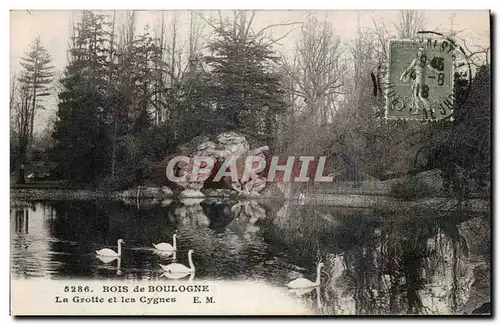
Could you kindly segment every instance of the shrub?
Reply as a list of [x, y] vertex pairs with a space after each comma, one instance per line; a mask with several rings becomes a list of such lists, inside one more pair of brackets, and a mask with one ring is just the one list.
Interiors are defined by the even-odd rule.
[[433, 192], [432, 188], [427, 184], [421, 180], [413, 176], [406, 179], [400, 181], [396, 183], [391, 186], [389, 194], [390, 196], [404, 201], [408, 201], [414, 199], [430, 196]]

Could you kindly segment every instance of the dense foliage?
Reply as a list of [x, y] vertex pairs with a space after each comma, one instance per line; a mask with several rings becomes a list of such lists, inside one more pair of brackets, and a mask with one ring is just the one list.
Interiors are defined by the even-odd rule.
[[[337, 181], [363, 181], [384, 180], [431, 169], [442, 169], [449, 190], [465, 198], [471, 191], [488, 191], [491, 171], [490, 114], [490, 65], [475, 63], [473, 78], [458, 75], [455, 81], [455, 98], [465, 99], [455, 107], [454, 121], [429, 122], [384, 120], [384, 97], [373, 93], [374, 73], [387, 58], [385, 47], [389, 38], [409, 37], [422, 27], [420, 14], [403, 14], [396, 34], [392, 35], [375, 23], [371, 30], [359, 30], [354, 41], [348, 41], [335, 34], [333, 23], [311, 16], [301, 23], [295, 49], [285, 54], [279, 53], [278, 41], [283, 37], [272, 37], [271, 25], [256, 31], [251, 27], [255, 13], [236, 11], [232, 18], [202, 19], [212, 33], [200, 42], [199, 21], [190, 13], [189, 53], [182, 52], [178, 35], [177, 14], [173, 14], [170, 31], [163, 23], [136, 33], [136, 12], [127, 12], [124, 20], [118, 20], [115, 13], [109, 16], [86, 10], [74, 28], [70, 44], [68, 64], [59, 82], [57, 119], [53, 130], [54, 152], [46, 156], [58, 163], [58, 177], [80, 184], [121, 188], [147, 182], [151, 169], [175, 151], [178, 146], [200, 135], [211, 135], [226, 131], [236, 131], [245, 135], [252, 146], [266, 144], [279, 155], [314, 155], [329, 156], [327, 168]], [[50, 79], [49, 59], [47, 55], [45, 77], [39, 80], [40, 97], [44, 95], [43, 87]], [[403, 193], [419, 191], [415, 184], [403, 184], [394, 191]]]
[[144, 177], [155, 162], [160, 160], [177, 146], [197, 135], [235, 130], [253, 136], [257, 142], [273, 142], [277, 116], [285, 110], [279, 78], [273, 71], [270, 64], [277, 59], [270, 46], [260, 43], [254, 33], [236, 34], [224, 26], [217, 30], [214, 37], [208, 46], [212, 53], [197, 64], [189, 67], [189, 72], [173, 79], [168, 72], [169, 66], [162, 58], [163, 45], [146, 30], [143, 34], [134, 36], [117, 45], [114, 27], [106, 16], [87, 11], [76, 27], [72, 46], [70, 50], [71, 58], [61, 82], [63, 89], [59, 95], [58, 118], [54, 134], [60, 165], [61, 176], [76, 182], [95, 183], [105, 179], [114, 183], [113, 178], [118, 178], [123, 183], [132, 182]]
[[466, 78], [460, 78], [456, 84], [456, 92], [463, 95], [463, 103], [455, 106], [453, 122], [442, 121], [428, 128], [424, 137], [425, 143], [423, 152], [427, 156], [427, 168], [440, 168], [444, 173], [450, 190], [462, 196], [467, 196], [470, 190], [478, 190], [489, 191], [492, 164], [491, 157], [491, 99], [490, 66], [486, 65], [480, 67], [471, 82], [470, 89]]

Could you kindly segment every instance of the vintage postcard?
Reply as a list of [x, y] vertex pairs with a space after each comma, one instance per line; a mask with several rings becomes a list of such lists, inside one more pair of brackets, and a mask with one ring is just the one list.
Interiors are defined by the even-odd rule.
[[378, 11], [194, 10], [11, 10], [10, 15], [10, 282], [11, 315], [17, 316], [38, 315], [322, 315], [331, 316], [492, 315], [491, 185], [491, 93], [490, 12], [486, 10], [425, 11], [409, 10]]

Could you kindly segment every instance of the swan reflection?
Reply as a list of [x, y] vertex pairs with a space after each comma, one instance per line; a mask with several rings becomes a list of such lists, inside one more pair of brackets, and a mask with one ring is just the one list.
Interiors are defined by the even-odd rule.
[[316, 295], [317, 299], [316, 303], [317, 305], [315, 306], [319, 309], [321, 309], [323, 307], [321, 299], [321, 289], [318, 285], [318, 287], [316, 287]]
[[121, 275], [122, 274], [121, 267], [121, 257], [105, 256], [101, 256], [97, 255], [97, 259], [98, 259], [105, 264], [108, 264], [114, 261], [115, 260], [117, 261], [116, 272], [117, 275]]
[[176, 251], [166, 251], [154, 250], [154, 254], [158, 255], [159, 256], [165, 258], [169, 258], [173, 260], [171, 261], [175, 261], [176, 259]]
[[97, 255], [97, 258], [102, 262], [106, 264], [108, 264], [112, 262], [117, 259], [119, 259], [118, 257], [108, 256], [103, 256]]

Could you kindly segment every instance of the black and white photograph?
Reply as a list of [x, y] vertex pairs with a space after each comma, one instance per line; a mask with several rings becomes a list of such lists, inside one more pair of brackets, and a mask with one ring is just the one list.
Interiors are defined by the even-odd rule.
[[492, 317], [492, 167], [491, 12], [487, 10], [117, 10], [104, 10], [11, 10], [9, 55], [10, 213], [10, 311], [13, 316], [39, 315], [262, 316], [465, 316]]

